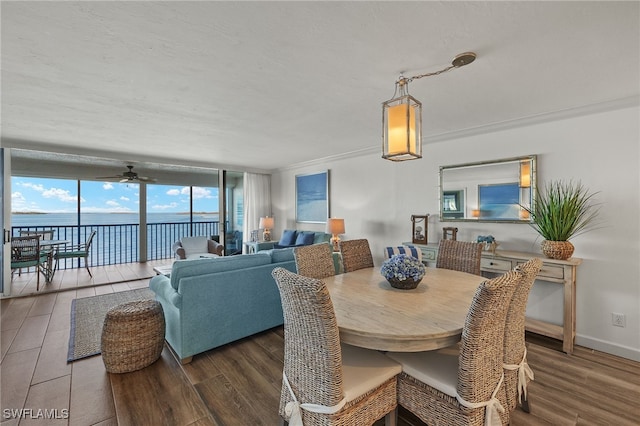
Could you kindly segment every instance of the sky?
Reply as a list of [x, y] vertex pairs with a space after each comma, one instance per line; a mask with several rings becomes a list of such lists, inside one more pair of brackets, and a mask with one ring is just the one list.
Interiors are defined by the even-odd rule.
[[[23, 212], [75, 213], [77, 208], [78, 191], [76, 180], [51, 179], [23, 177], [12, 177], [11, 184], [11, 209], [14, 213]], [[81, 213], [137, 213], [139, 209], [139, 184], [112, 182], [81, 181]], [[147, 184], [147, 213], [170, 213], [189, 212], [190, 208], [189, 199], [189, 187], [164, 185]], [[193, 187], [193, 212], [218, 212], [218, 189], [214, 187], [205, 188], [201, 187]]]

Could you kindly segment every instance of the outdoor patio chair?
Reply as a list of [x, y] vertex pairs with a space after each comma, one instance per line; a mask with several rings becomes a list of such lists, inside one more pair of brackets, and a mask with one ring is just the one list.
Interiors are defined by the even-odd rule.
[[40, 248], [40, 236], [36, 235], [13, 237], [11, 239], [11, 266], [12, 276], [15, 269], [21, 270], [23, 268], [36, 267], [37, 285], [37, 291], [39, 291], [40, 273], [44, 273], [43, 267], [44, 269], [48, 261], [48, 253], [44, 252]]
[[89, 236], [84, 244], [65, 246], [63, 250], [59, 250], [54, 253], [55, 263], [54, 270], [57, 270], [60, 259], [66, 259], [83, 258], [85, 266], [91, 278], [92, 274], [89, 268], [88, 261], [91, 244], [96, 232], [94, 229]]

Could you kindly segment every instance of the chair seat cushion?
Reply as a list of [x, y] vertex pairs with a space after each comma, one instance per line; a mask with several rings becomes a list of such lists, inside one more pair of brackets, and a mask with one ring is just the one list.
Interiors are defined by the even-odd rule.
[[442, 349], [435, 351], [430, 351], [409, 353], [387, 352], [386, 356], [400, 363], [404, 373], [454, 398], [457, 394], [458, 369], [459, 351], [458, 346], [451, 347]]
[[87, 255], [89, 253], [86, 251], [61, 251], [63, 252], [58, 252], [56, 255], [57, 258], [68, 258], [83, 257]]
[[208, 244], [206, 236], [198, 236], [194, 237], [185, 237], [181, 239], [181, 244], [185, 251], [185, 255], [187, 258], [191, 255], [195, 254], [208, 253]]
[[399, 374], [402, 370], [401, 365], [377, 351], [357, 347], [341, 343], [343, 383], [344, 395], [347, 401], [352, 401], [384, 383]]

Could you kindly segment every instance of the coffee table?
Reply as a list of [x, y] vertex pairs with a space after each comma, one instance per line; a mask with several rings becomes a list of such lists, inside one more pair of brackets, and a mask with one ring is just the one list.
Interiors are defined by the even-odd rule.
[[154, 273], [155, 271], [157, 275], [163, 275], [170, 276], [172, 269], [173, 263], [171, 264], [155, 266], [153, 267]]

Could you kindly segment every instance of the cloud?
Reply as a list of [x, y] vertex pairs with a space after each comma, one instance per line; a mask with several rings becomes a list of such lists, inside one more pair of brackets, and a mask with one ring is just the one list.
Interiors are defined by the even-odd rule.
[[107, 205], [111, 207], [117, 207], [121, 205], [117, 202], [118, 201], [113, 200], [110, 200], [106, 202]]
[[163, 205], [159, 205], [157, 204], [152, 206], [151, 208], [154, 210], [165, 210], [175, 208], [178, 206], [178, 203], [173, 202], [168, 204]]
[[38, 192], [43, 192], [44, 190], [44, 186], [40, 184], [34, 184], [30, 182], [19, 182], [17, 185], [32, 189]]
[[122, 196], [120, 198], [121, 201], [130, 201], [130, 199], [128, 197]]
[[71, 195], [69, 191], [61, 189], [55, 188], [51, 188], [42, 192], [42, 196], [46, 198], [54, 198], [64, 202], [77, 202], [77, 195]]
[[195, 199], [208, 198], [213, 198], [213, 197], [210, 190], [205, 188], [199, 187], [193, 187], [193, 198]]
[[[209, 189], [200, 187], [193, 187], [193, 199], [213, 198]], [[183, 187], [180, 189], [171, 189], [167, 190], [166, 195], [175, 196], [181, 195], [185, 195], [190, 196], [190, 187]]]
[[103, 185], [103, 189], [106, 190], [110, 190], [114, 189], [114, 188], [113, 184], [109, 182], [105, 182]]

